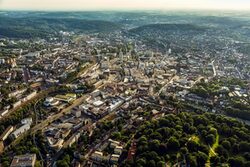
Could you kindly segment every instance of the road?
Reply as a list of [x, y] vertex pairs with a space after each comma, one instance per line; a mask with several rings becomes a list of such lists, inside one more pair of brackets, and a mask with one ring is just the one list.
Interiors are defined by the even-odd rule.
[[[56, 154], [52, 160], [51, 165], [52, 163], [54, 167], [55, 165], [55, 163], [58, 158], [62, 155], [64, 151], [63, 148], [67, 148], [70, 144], [73, 138], [80, 133], [82, 133], [87, 130], [90, 129], [96, 128], [95, 127], [96, 123], [97, 123], [101, 122], [105, 120], [114, 114], [115, 114], [115, 110], [116, 112], [123, 104], [124, 105], [124, 102], [122, 105], [109, 114], [102, 118], [97, 121], [94, 122], [90, 124], [88, 124], [84, 126], [75, 132], [68, 140], [64, 142], [63, 146]], [[108, 139], [111, 134], [111, 131], [108, 136], [108, 137], [107, 139], [107, 134], [102, 141], [104, 141]], [[94, 150], [95, 150], [96, 147], [95, 147], [91, 149], [90, 149], [89, 153], [90, 153]], [[104, 86], [104, 85], [100, 86], [97, 88]]]
[[[39, 101], [39, 100], [35, 102], [34, 107], [35, 120], [36, 118], [35, 122], [36, 126], [38, 122], [37, 108], [36, 110], [37, 107], [37, 104]], [[40, 149], [37, 150], [39, 151], [38, 154], [41, 160], [41, 165], [44, 166], [44, 160], [42, 155], [40, 151]], [[32, 137], [33, 137], [33, 143], [35, 144], [36, 148], [38, 148], [36, 140], [35, 132]]]
[[73, 108], [80, 105], [87, 97], [87, 95], [83, 96], [77, 99], [69, 106], [61, 111], [61, 112], [50, 117], [40, 123], [36, 125], [28, 131], [25, 133], [21, 135], [16, 139], [7, 147], [5, 148], [8, 149], [18, 144], [21, 139], [26, 135], [29, 134], [34, 135], [38, 131], [43, 129], [47, 126], [52, 122], [58, 119], [62, 116], [63, 116], [63, 114], [70, 112]]
[[176, 75], [172, 77], [162, 88], [158, 91], [157, 95], [159, 96], [164, 89], [171, 83], [173, 82], [173, 80], [180, 78]]
[[190, 87], [192, 88], [192, 87], [198, 83], [203, 79], [205, 78], [201, 76], [199, 77], [194, 81]]
[[[85, 131], [90, 128], [93, 128], [96, 122], [92, 122], [94, 123], [90, 124], [84, 126], [78, 130], [66, 141], [64, 143], [62, 147], [56, 154], [52, 160], [51, 164], [55, 165], [56, 160], [63, 154], [63, 148], [67, 148], [70, 144], [73, 138], [75, 138], [77, 134], [81, 133]], [[89, 95], [85, 95], [79, 99], [72, 104], [72, 105], [65, 109], [64, 110], [66, 111], [63, 111], [56, 115], [56, 117], [54, 114], [53, 119], [55, 120], [59, 118], [65, 113], [66, 113], [75, 107], [78, 106], [84, 102], [88, 96]], [[99, 89], [107, 84], [108, 83], [103, 83], [103, 84], [95, 88], [98, 89]], [[36, 128], [46, 127], [48, 124], [48, 122], [47, 123], [43, 123], [45, 124], [38, 127]], [[33, 129], [35, 133], [36, 130], [37, 129]], [[98, 122], [104, 119], [100, 119]], [[52, 121], [50, 120], [48, 121], [50, 122]], [[111, 114], [110, 112], [109, 116]], [[105, 116], [104, 118], [106, 118]]]
[[[9, 145], [4, 149], [7, 150], [13, 147], [19, 143], [23, 138], [25, 136], [30, 133], [32, 136], [38, 131], [43, 129], [55, 120], [60, 118], [64, 114], [69, 112], [75, 107], [80, 105], [87, 97], [87, 95], [85, 95], [77, 99], [69, 106], [61, 111], [61, 112], [50, 117], [40, 123], [35, 125], [35, 126], [25, 133], [21, 135], [16, 139]], [[16, 111], [20, 108], [28, 104], [32, 101], [36, 99], [41, 99], [45, 97], [50, 93], [56, 90], [58, 88], [54, 87], [51, 87], [38, 93], [37, 94], [36, 96], [22, 104], [18, 107], [17, 108], [10, 111], [6, 116], [7, 116]], [[86, 69], [83, 70], [84, 74], [86, 74], [89, 69], [92, 69], [93, 65], [89, 65]], [[36, 118], [36, 122], [37, 124], [37, 120]], [[1, 122], [1, 117], [0, 120]]]
[[31, 130], [31, 134], [35, 133], [39, 130], [41, 130], [47, 126], [54, 121], [58, 119], [64, 115], [65, 114], [71, 111], [74, 107], [78, 106], [84, 102], [88, 96], [89, 95], [85, 95], [77, 99], [69, 106], [61, 111], [60, 113], [53, 115], [42, 122], [34, 126]]

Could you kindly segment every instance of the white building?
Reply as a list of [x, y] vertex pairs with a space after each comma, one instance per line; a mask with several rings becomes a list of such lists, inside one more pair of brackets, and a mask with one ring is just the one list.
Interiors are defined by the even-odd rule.
[[26, 119], [22, 119], [21, 122], [23, 125], [26, 124], [27, 124], [31, 125], [32, 123], [32, 118], [24, 118]]
[[44, 105], [47, 107], [51, 106], [55, 106], [59, 104], [59, 101], [55, 99], [52, 97], [47, 97], [45, 101], [44, 100]]
[[123, 148], [122, 146], [116, 146], [114, 150], [114, 153], [118, 155], [121, 155]]
[[11, 134], [12, 137], [16, 139], [17, 138], [22, 134], [30, 129], [30, 124], [26, 124], [22, 126], [16, 130]]
[[0, 137], [0, 141], [2, 141], [6, 140], [8, 136], [9, 136], [11, 132], [13, 132], [14, 129], [13, 126], [9, 126], [3, 133]]
[[91, 158], [96, 161], [102, 161], [103, 159], [103, 153], [98, 151], [96, 151], [92, 154]]

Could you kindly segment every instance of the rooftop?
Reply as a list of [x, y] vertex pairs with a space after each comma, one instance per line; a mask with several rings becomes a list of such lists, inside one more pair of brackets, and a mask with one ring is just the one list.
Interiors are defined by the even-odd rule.
[[36, 155], [34, 154], [25, 154], [27, 155], [23, 155], [15, 156], [13, 159], [10, 167], [23, 167], [25, 166], [30, 167], [34, 167], [36, 159]]

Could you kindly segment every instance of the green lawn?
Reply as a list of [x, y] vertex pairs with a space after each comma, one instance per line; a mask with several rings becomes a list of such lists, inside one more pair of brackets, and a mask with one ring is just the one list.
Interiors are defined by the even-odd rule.
[[[211, 146], [213, 147], [209, 146], [210, 148], [209, 152], [209, 156], [206, 164], [205, 165], [206, 167], [210, 167], [210, 158], [216, 156], [217, 154], [216, 155], [215, 150], [219, 145], [219, 135], [220, 134], [216, 133], [216, 139], [213, 145]], [[214, 129], [216, 128], [212, 128], [210, 129]]]

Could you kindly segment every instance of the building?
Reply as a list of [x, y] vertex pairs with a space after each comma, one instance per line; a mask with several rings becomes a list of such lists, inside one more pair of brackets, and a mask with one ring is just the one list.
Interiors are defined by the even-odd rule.
[[120, 143], [120, 142], [112, 140], [112, 139], [107, 140], [110, 142], [110, 147], [114, 149], [121, 144]]
[[109, 112], [111, 112], [118, 108], [119, 107], [124, 103], [123, 100], [120, 100], [110, 105], [109, 110]]
[[103, 160], [103, 153], [98, 151], [95, 151], [91, 156], [92, 159], [99, 162]]
[[73, 110], [72, 113], [74, 116], [78, 118], [81, 117], [81, 110]]
[[47, 97], [45, 101], [44, 100], [44, 105], [47, 107], [51, 106], [55, 106], [59, 104], [59, 101], [55, 99], [52, 97]]
[[1, 155], [4, 151], [4, 146], [3, 141], [0, 140], [0, 153]]
[[97, 101], [93, 102], [93, 104], [95, 107], [99, 107], [103, 105], [105, 103], [100, 100]]
[[6, 110], [0, 111], [0, 117], [2, 117], [8, 113], [9, 111], [7, 108]]
[[13, 159], [11, 164], [10, 167], [33, 167], [35, 166], [36, 158], [36, 154], [27, 154], [25, 155], [15, 156]]
[[9, 136], [11, 132], [13, 132], [14, 129], [13, 126], [9, 126], [3, 133], [0, 137], [0, 141], [2, 141], [6, 140], [8, 136]]
[[8, 94], [8, 97], [15, 97], [19, 95], [19, 94], [23, 94], [27, 89], [23, 89], [21, 90], [17, 90]]
[[67, 94], [65, 95], [59, 95], [55, 96], [55, 99], [63, 102], [69, 103], [75, 100], [76, 100], [76, 94]]
[[[5, 64], [5, 59], [1, 58], [0, 60], [0, 64]], [[1, 42], [1, 44], [2, 44], [2, 43]]]
[[28, 95], [27, 94], [26, 100], [29, 100], [36, 96], [37, 92], [35, 91], [33, 92]]
[[40, 56], [40, 52], [36, 51], [38, 52], [31, 52], [23, 56], [30, 59], [32, 59], [36, 58]]
[[15, 140], [17, 138], [22, 134], [30, 129], [30, 124], [26, 124], [22, 126], [16, 130], [11, 134], [11, 138], [12, 136]]
[[120, 155], [114, 154], [112, 154], [110, 158], [111, 163], [116, 163], [114, 164], [118, 163], [118, 162]]
[[13, 108], [15, 108], [21, 105], [23, 103], [20, 101], [18, 101], [13, 104]]
[[26, 124], [27, 124], [31, 125], [32, 123], [32, 118], [24, 118], [26, 119], [22, 119], [21, 122], [23, 125]]
[[137, 142], [133, 141], [130, 148], [129, 149], [127, 158], [128, 160], [132, 160], [134, 158], [137, 148], [136, 143]]
[[123, 147], [121, 146], [116, 146], [114, 150], [114, 153], [118, 155], [121, 155], [122, 153]]

